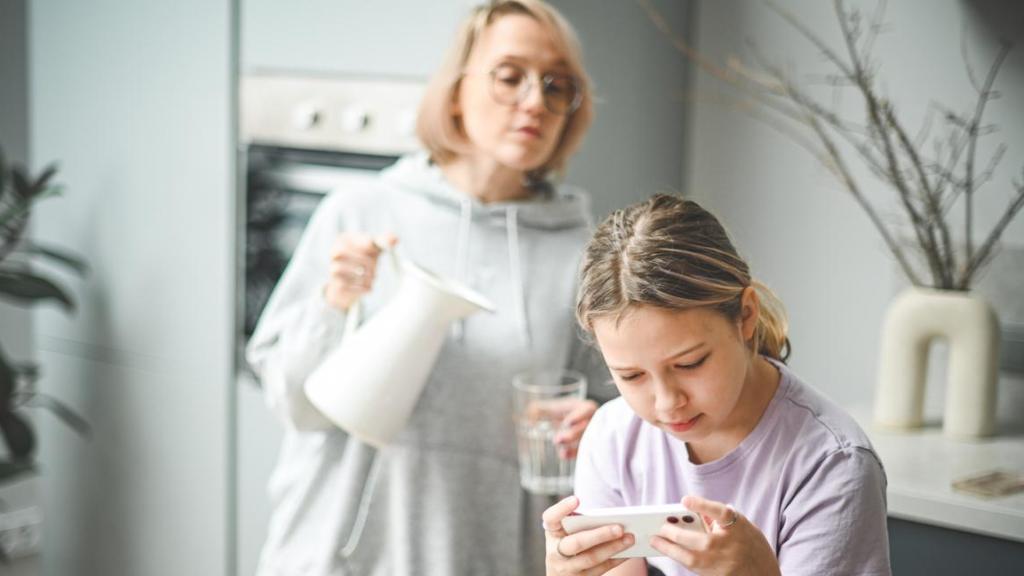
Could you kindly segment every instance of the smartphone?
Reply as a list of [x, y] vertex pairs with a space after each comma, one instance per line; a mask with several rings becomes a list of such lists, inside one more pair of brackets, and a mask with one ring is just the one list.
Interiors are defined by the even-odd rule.
[[626, 533], [634, 533], [635, 541], [633, 546], [616, 554], [613, 558], [654, 557], [663, 555], [649, 545], [651, 537], [657, 534], [664, 523], [670, 523], [685, 529], [703, 533], [706, 527], [700, 515], [689, 510], [681, 504], [669, 504], [671, 505], [635, 506], [577, 510], [576, 514], [563, 518], [562, 524], [567, 533], [572, 534], [577, 532], [611, 524], [622, 525]]

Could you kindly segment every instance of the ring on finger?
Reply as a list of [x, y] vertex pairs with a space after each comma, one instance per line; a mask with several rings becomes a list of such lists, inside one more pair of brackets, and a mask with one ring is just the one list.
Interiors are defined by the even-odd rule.
[[726, 528], [731, 526], [736, 523], [738, 519], [738, 514], [730, 505], [729, 510], [732, 514], [732, 516], [730, 520], [724, 523], [719, 524], [719, 527]]
[[562, 552], [560, 548], [561, 541], [565, 539], [561, 537], [556, 544], [555, 549], [556, 553], [564, 559], [569, 560], [573, 558], [574, 556], [567, 555]]
[[354, 272], [353, 272], [356, 277], [361, 278], [365, 277], [367, 271], [366, 270], [365, 266], [361, 265], [358, 265], [354, 270]]

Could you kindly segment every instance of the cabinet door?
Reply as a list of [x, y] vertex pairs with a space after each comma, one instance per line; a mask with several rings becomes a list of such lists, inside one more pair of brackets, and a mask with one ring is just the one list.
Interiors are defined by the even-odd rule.
[[171, 2], [39, 0], [30, 10], [31, 158], [36, 166], [59, 160], [65, 195], [42, 204], [35, 220], [37, 238], [80, 252], [92, 267], [86, 279], [64, 278], [79, 300], [78, 313], [69, 316], [48, 307], [36, 313], [36, 344], [43, 373], [41, 388], [73, 405], [94, 426], [92, 438], [84, 441], [49, 417], [40, 417], [45, 534], [43, 561], [46, 574], [162, 575], [221, 574], [230, 569], [228, 552], [229, 396], [232, 373], [235, 187], [235, 2], [228, 0], [186, 0]]

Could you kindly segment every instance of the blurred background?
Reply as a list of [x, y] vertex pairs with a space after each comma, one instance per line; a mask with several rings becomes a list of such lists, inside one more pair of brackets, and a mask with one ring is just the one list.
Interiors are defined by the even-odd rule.
[[[19, 526], [35, 535], [0, 574], [93, 575], [252, 574], [266, 528], [266, 479], [275, 457], [280, 433], [238, 360], [255, 271], [246, 268], [252, 197], [259, 193], [318, 189], [375, 166], [353, 158], [386, 158], [409, 147], [408, 134], [394, 136], [376, 152], [327, 143], [313, 156], [277, 155], [290, 144], [256, 137], [243, 112], [271, 101], [248, 89], [248, 79], [274, 77], [422, 84], [436, 65], [470, 2], [463, 0], [298, 0], [127, 1], [0, 0], [0, 144], [9, 160], [27, 165], [33, 174], [55, 161], [64, 195], [41, 202], [33, 212], [30, 236], [73, 250], [90, 264], [86, 277], [53, 271], [78, 302], [74, 315], [48, 304], [25, 308], [0, 301], [0, 341], [7, 356], [39, 363], [39, 389], [69, 405], [92, 425], [86, 439], [42, 411], [29, 415], [39, 438], [36, 472], [0, 485], [0, 539], [5, 512], [35, 510]], [[824, 69], [822, 55], [761, 1], [552, 0], [579, 32], [597, 96], [596, 121], [565, 179], [592, 193], [596, 219], [658, 191], [683, 192], [720, 215], [757, 276], [777, 291], [789, 308], [794, 370], [852, 412], [870, 414], [878, 362], [880, 328], [887, 305], [906, 283], [867, 217], [827, 171], [786, 135], [730, 104], [728, 88], [690, 63], [672, 42], [674, 34], [718, 63], [758, 53], [799, 75]], [[984, 231], [1001, 216], [1024, 159], [1024, 6], [1012, 0], [892, 0], [874, 50], [884, 90], [911, 127], [920, 126], [935, 99], [959, 110], [972, 107], [977, 97], [965, 70], [965, 57], [979, 75], [986, 73], [1002, 38], [1015, 42], [995, 84], [1000, 94], [985, 115], [1000, 131], [982, 143], [982, 153], [1007, 143], [1005, 160], [975, 204], [978, 227]], [[919, 492], [890, 473], [891, 543], [896, 574], [1006, 573], [1004, 568], [1024, 568], [1024, 494], [977, 504]], [[967, 454], [984, 453], [996, 442], [1001, 454], [1024, 455], [1024, 379], [1020, 371], [1024, 308], [1024, 217], [1007, 226], [1001, 248], [975, 289], [995, 306], [1005, 331], [996, 439], [965, 448]], [[778, 2], [831, 44], [842, 41], [831, 2], [786, 0]], [[381, 125], [374, 101], [361, 102], [358, 89], [340, 120], [353, 134]], [[927, 390], [926, 415], [935, 420], [943, 414], [942, 351], [939, 347]], [[293, 127], [320, 121], [325, 109], [281, 109]], [[887, 214], [898, 209], [894, 196], [880, 186], [869, 192]], [[856, 113], [857, 101], [837, 99], [836, 108]], [[1000, 466], [1024, 472], [1024, 456]], [[962, 462], [938, 464], [944, 470], [964, 470]], [[306, 184], [281, 184], [290, 173]], [[849, 2], [870, 12], [876, 2]]]

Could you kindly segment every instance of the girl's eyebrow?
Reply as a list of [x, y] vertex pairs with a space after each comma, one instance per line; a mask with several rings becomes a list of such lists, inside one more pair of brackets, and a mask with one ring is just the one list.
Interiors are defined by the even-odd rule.
[[[706, 342], [699, 342], [699, 343], [684, 349], [667, 357], [666, 360], [673, 360], [697, 350], [704, 346]], [[622, 367], [612, 366], [608, 366], [611, 370], [622, 371], [627, 371], [634, 370], [637, 368], [631, 367]]]

